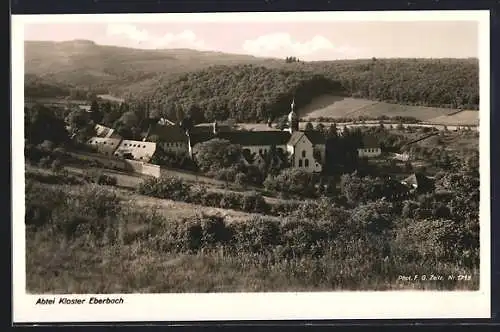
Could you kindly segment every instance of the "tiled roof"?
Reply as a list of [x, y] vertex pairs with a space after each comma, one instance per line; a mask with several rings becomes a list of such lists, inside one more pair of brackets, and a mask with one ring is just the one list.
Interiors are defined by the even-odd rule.
[[150, 128], [147, 139], [154, 135], [158, 136], [160, 142], [187, 142], [187, 136], [183, 129], [176, 125], [165, 125], [155, 124]]
[[95, 146], [100, 153], [104, 153], [110, 155], [117, 149], [120, 144], [121, 140], [121, 138], [111, 138], [91, 137], [87, 142], [87, 144], [91, 144], [89, 145]]
[[204, 132], [198, 133], [200, 132], [196, 132], [194, 133], [190, 133], [189, 138], [191, 146], [193, 146], [196, 144], [210, 140], [216, 137], [212, 132]]
[[124, 155], [128, 153], [132, 154], [135, 160], [136, 159], [145, 161], [149, 161], [153, 155], [156, 149], [156, 143], [130, 140], [123, 140], [115, 151], [115, 155], [119, 156], [120, 155]]
[[417, 187], [429, 187], [433, 185], [433, 180], [421, 173], [415, 173], [401, 181], [409, 185], [413, 185]]
[[290, 145], [295, 146], [304, 135], [304, 133], [299, 131], [297, 131], [292, 133], [288, 142], [287, 141], [288, 145]]
[[230, 132], [221, 132], [216, 135], [217, 138], [229, 140], [231, 143], [236, 144], [243, 146], [268, 145], [286, 145], [290, 137], [290, 133], [283, 131], [261, 131], [257, 132], [249, 131], [234, 131]]
[[98, 137], [105, 138], [112, 137], [110, 136], [114, 133], [114, 129], [98, 124], [96, 124], [94, 128], [95, 128], [97, 138]]
[[325, 144], [326, 140], [324, 136], [321, 132], [315, 131], [305, 131], [304, 133], [309, 140], [310, 140], [312, 144], [317, 145], [321, 144]]
[[360, 148], [379, 148], [380, 146], [380, 145], [377, 138], [373, 136], [369, 135], [364, 135], [362, 138], [362, 140]]
[[[189, 131], [192, 133], [213, 133], [214, 128], [213, 127], [213, 123], [203, 123], [195, 126]], [[232, 131], [232, 130], [231, 126], [223, 124], [217, 124], [217, 132], [227, 132]]]
[[297, 131], [293, 132], [288, 143], [288, 145], [290, 145], [295, 146], [304, 135], [313, 145], [318, 145], [325, 144], [325, 138], [320, 132], [316, 131]]

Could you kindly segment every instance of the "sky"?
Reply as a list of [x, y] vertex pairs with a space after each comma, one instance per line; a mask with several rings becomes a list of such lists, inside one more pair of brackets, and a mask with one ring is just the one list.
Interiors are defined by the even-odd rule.
[[275, 22], [192, 22], [140, 23], [135, 22], [83, 23], [28, 23], [24, 27], [25, 40], [39, 40], [62, 41], [81, 39], [91, 40], [98, 44], [150, 49], [186, 48], [269, 57], [283, 58], [287, 56], [295, 56], [305, 61], [365, 58], [390, 58], [394, 57], [439, 58], [451, 57], [456, 58], [479, 57], [478, 51], [479, 27], [477, 21], [336, 21], [295, 22], [291, 20]]

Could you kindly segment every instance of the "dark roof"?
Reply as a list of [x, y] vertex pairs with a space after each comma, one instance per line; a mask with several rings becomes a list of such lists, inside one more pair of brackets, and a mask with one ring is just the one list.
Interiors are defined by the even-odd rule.
[[379, 148], [380, 146], [378, 139], [376, 137], [369, 135], [364, 135], [362, 138], [362, 140], [360, 148]]
[[159, 138], [159, 142], [187, 142], [187, 136], [183, 129], [176, 125], [166, 125], [154, 124], [150, 129], [148, 133], [148, 138], [156, 134]]
[[283, 131], [234, 131], [230, 132], [222, 132], [217, 134], [216, 137], [222, 139], [229, 140], [231, 143], [236, 144], [243, 146], [268, 145], [286, 145], [290, 137], [290, 133]]
[[320, 132], [314, 131], [296, 131], [291, 134], [291, 135], [290, 139], [288, 143], [290, 145], [295, 146], [302, 137], [305, 136], [313, 145], [324, 144], [325, 144], [326, 141], [324, 137]]
[[401, 181], [409, 185], [413, 185], [419, 188], [424, 189], [431, 189], [434, 183], [433, 180], [422, 173], [415, 173]]
[[[191, 133], [200, 133], [213, 132], [214, 127], [214, 123], [202, 123], [196, 125], [191, 129]], [[217, 131], [220, 132], [227, 132], [232, 130], [232, 129], [230, 125], [222, 124], [217, 124]]]
[[295, 146], [298, 142], [303, 136], [304, 133], [299, 131], [296, 131], [292, 133], [290, 138], [288, 142], [289, 145]]
[[324, 136], [321, 132], [317, 131], [305, 131], [304, 133], [309, 140], [310, 140], [312, 144], [316, 145], [321, 144], [325, 144], [326, 140]]
[[195, 144], [203, 142], [208, 141], [216, 137], [212, 132], [193, 132], [195, 133], [190, 133], [189, 138], [191, 146], [194, 146]]

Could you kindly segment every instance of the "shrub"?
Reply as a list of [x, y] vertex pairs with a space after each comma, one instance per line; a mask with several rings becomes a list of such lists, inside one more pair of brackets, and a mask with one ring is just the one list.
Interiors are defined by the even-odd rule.
[[180, 178], [176, 177], [162, 177], [158, 179], [153, 178], [148, 179], [141, 183], [137, 189], [138, 193], [150, 196], [167, 199], [166, 198], [179, 201], [184, 201], [188, 200], [189, 196], [189, 186], [184, 183]]
[[315, 176], [303, 170], [294, 168], [289, 168], [282, 171], [279, 175], [275, 176], [269, 175], [263, 183], [265, 188], [270, 191], [282, 193], [286, 196], [295, 195], [299, 197], [308, 197], [313, 198], [318, 195], [316, 187], [317, 181]]
[[51, 158], [47, 156], [40, 158], [38, 165], [43, 168], [49, 168], [51, 165]]
[[479, 236], [471, 232], [465, 227], [450, 220], [442, 219], [434, 220], [430, 219], [410, 221], [405, 226], [398, 229], [396, 235], [393, 245], [395, 253], [403, 260], [414, 262], [422, 262], [433, 265], [448, 262], [452, 262], [460, 266], [471, 267], [479, 267], [478, 242], [470, 240]]
[[236, 184], [240, 186], [244, 186], [246, 184], [248, 180], [246, 175], [247, 174], [239, 172], [241, 173], [237, 173], [234, 180]]
[[244, 250], [252, 252], [262, 252], [270, 246], [280, 245], [281, 241], [281, 230], [279, 222], [278, 222], [267, 217], [262, 217], [255, 217], [245, 222], [232, 224], [230, 227], [234, 236], [234, 243], [239, 250]]
[[232, 236], [232, 232], [226, 225], [223, 217], [217, 216], [203, 216], [201, 219], [202, 242], [205, 247], [211, 247], [217, 245], [224, 245], [230, 243]]
[[256, 192], [251, 192], [253, 193], [245, 193], [242, 197], [242, 210], [248, 212], [264, 213], [268, 211], [268, 206], [264, 199], [260, 194]]
[[51, 168], [52, 171], [57, 172], [61, 171], [63, 169], [63, 165], [61, 160], [59, 159], [57, 159], [52, 161]]
[[242, 208], [241, 203], [240, 195], [241, 197], [241, 195], [230, 192], [229, 193], [225, 193], [222, 197], [220, 201], [220, 206], [221, 208], [230, 209], [240, 210]]
[[113, 176], [111, 176], [104, 174], [100, 174], [97, 179], [97, 183], [100, 184], [105, 185], [116, 186], [117, 184], [117, 178]]

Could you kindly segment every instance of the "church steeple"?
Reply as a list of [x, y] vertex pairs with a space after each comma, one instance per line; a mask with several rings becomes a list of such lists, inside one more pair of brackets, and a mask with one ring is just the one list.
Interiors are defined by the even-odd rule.
[[294, 132], [299, 130], [299, 124], [298, 117], [294, 110], [295, 108], [295, 98], [293, 98], [291, 105], [291, 110], [288, 116], [288, 124], [290, 133]]

